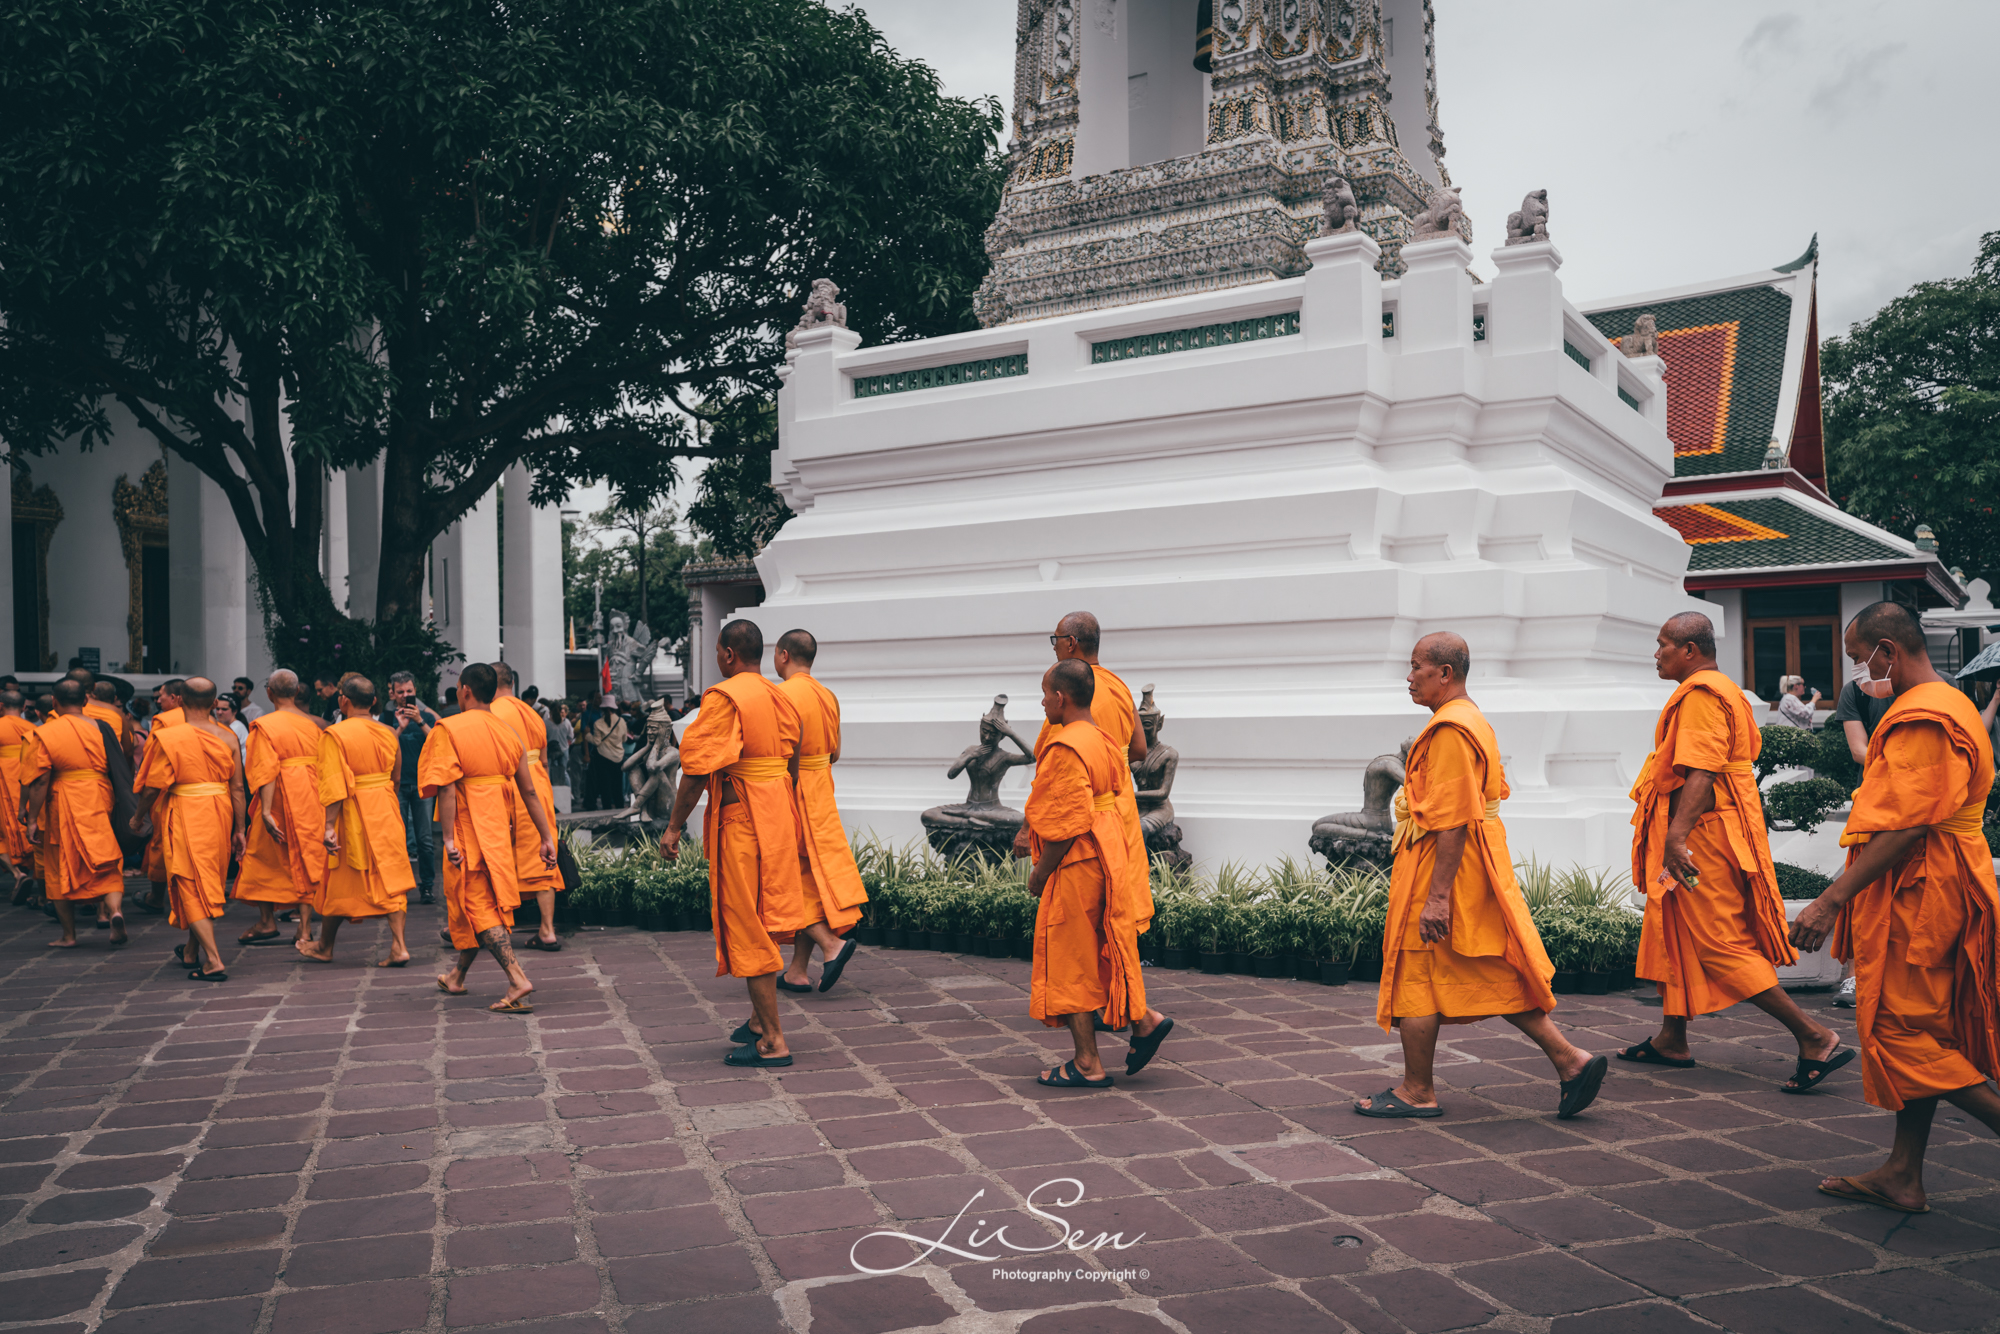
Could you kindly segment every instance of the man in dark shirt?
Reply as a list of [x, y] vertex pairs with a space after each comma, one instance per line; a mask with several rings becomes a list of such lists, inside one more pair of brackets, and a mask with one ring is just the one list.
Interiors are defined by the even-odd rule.
[[1865, 767], [1867, 746], [1874, 730], [1893, 703], [1893, 699], [1876, 699], [1862, 693], [1855, 681], [1850, 680], [1841, 689], [1831, 721], [1842, 729], [1854, 762]]
[[388, 702], [378, 720], [396, 732], [401, 754], [399, 799], [406, 830], [406, 845], [418, 882], [421, 903], [433, 903], [437, 864], [430, 804], [419, 795], [417, 782], [418, 760], [426, 739], [438, 721], [438, 715], [418, 701], [412, 673], [400, 671], [389, 676]]

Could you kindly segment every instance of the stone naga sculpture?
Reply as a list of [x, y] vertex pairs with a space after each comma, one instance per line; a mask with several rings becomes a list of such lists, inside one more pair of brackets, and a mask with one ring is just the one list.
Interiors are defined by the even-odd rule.
[[1460, 189], [1444, 185], [1434, 192], [1427, 208], [1413, 219], [1411, 240], [1416, 241], [1435, 239], [1457, 234], [1459, 226], [1464, 217]]
[[[1012, 729], [1005, 715], [1007, 695], [996, 695], [992, 708], [979, 719], [979, 741], [962, 752], [947, 772], [947, 779], [966, 774], [970, 786], [965, 802], [929, 808], [920, 815], [930, 845], [947, 859], [968, 854], [1004, 861], [1011, 856], [1012, 843], [1023, 822], [1023, 813], [1001, 804], [997, 789], [1009, 768], [1034, 762], [1033, 748]], [[1008, 753], [1000, 743], [1011, 739], [1019, 753]]]
[[1165, 857], [1177, 870], [1192, 865], [1192, 856], [1181, 849], [1182, 831], [1176, 820], [1170, 796], [1178, 764], [1178, 750], [1159, 742], [1159, 734], [1164, 725], [1164, 714], [1154, 702], [1154, 685], [1143, 687], [1142, 701], [1137, 711], [1147, 744], [1147, 756], [1132, 765], [1133, 782], [1148, 858]]
[[1412, 741], [1405, 741], [1395, 755], [1379, 755], [1364, 768], [1364, 808], [1359, 812], [1331, 814], [1314, 823], [1309, 846], [1333, 866], [1371, 866], [1386, 870], [1391, 864], [1395, 820], [1392, 808], [1396, 793], [1405, 782], [1407, 757]]
[[1324, 233], [1328, 235], [1350, 233], [1358, 230], [1359, 209], [1350, 182], [1338, 175], [1331, 175], [1327, 182], [1324, 205]]
[[1658, 335], [1655, 316], [1651, 313], [1642, 313], [1636, 317], [1632, 333], [1621, 341], [1621, 349], [1628, 358], [1658, 356]]
[[796, 348], [796, 335], [801, 332], [824, 327], [846, 328], [847, 308], [837, 300], [840, 289], [831, 279], [821, 278], [813, 281], [799, 322], [786, 336], [787, 351]]
[[1532, 191], [1524, 197], [1521, 209], [1510, 214], [1507, 223], [1506, 246], [1549, 241], [1547, 189]]

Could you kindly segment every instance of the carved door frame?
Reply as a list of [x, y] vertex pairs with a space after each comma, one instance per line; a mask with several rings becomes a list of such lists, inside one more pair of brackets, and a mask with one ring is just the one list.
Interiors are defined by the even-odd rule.
[[[50, 639], [50, 601], [48, 577], [48, 554], [55, 529], [65, 517], [62, 505], [48, 484], [35, 487], [29, 467], [17, 464], [12, 471], [11, 488], [12, 520], [15, 525], [26, 523], [34, 526], [36, 539], [36, 570], [38, 640], [33, 659], [41, 670], [54, 670], [56, 658]], [[16, 654], [18, 661], [21, 648], [17, 645]]]
[[112, 507], [128, 572], [128, 655], [123, 670], [129, 672], [143, 671], [145, 634], [144, 613], [144, 549], [168, 547], [168, 487], [166, 470], [162, 461], [156, 461], [146, 471], [135, 486], [121, 473], [113, 486]]

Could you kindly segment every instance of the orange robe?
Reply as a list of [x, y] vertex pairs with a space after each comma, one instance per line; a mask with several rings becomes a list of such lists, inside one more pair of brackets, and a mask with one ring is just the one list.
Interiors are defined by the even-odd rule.
[[34, 874], [30, 859], [33, 851], [20, 817], [21, 769], [28, 739], [36, 729], [24, 719], [17, 716], [0, 716], [0, 844], [20, 876], [28, 877]]
[[[1127, 768], [1127, 777], [1118, 796], [1116, 807], [1127, 848], [1124, 861], [1129, 891], [1140, 905], [1137, 930], [1142, 934], [1149, 930], [1154, 908], [1150, 891], [1150, 859], [1146, 851], [1134, 787], [1129, 776], [1130, 740], [1139, 727], [1133, 696], [1121, 678], [1099, 664], [1090, 664], [1096, 686], [1090, 708], [1094, 723], [1117, 748]], [[1038, 759], [1045, 744], [1059, 729], [1045, 720], [1034, 747]]]
[[1073, 722], [1038, 738], [1039, 757], [1025, 812], [1032, 856], [1038, 860], [1047, 841], [1075, 840], [1043, 888], [1036, 919], [1030, 1002], [1030, 1016], [1054, 1028], [1064, 1016], [1103, 1009], [1105, 1022], [1118, 1029], [1148, 1011], [1136, 945], [1141, 913], [1150, 911], [1150, 899], [1138, 900], [1128, 869], [1127, 841], [1116, 797], [1132, 785], [1125, 751], [1108, 735], [1091, 723]]
[[[1667, 703], [1656, 726], [1655, 744], [1633, 789], [1635, 833], [1632, 856], [1634, 881], [1648, 895], [1636, 973], [1657, 983], [1665, 1015], [1687, 1017], [1715, 1012], [1778, 985], [1775, 967], [1794, 964], [1783, 902], [1777, 885], [1753, 763], [1761, 749], [1761, 733], [1742, 691], [1720, 671], [1704, 670], [1681, 684]], [[1685, 886], [1663, 870], [1671, 801], [1690, 768], [1714, 773], [1714, 808], [1697, 821], [1686, 842], [1698, 870], [1698, 884]]]
[[322, 733], [316, 760], [318, 799], [324, 808], [342, 802], [338, 826], [339, 856], [331, 856], [315, 910], [323, 915], [356, 919], [405, 911], [407, 892], [415, 886], [394, 775], [400, 745], [391, 729], [366, 717], [353, 717], [331, 726]]
[[684, 732], [680, 752], [684, 773], [709, 778], [703, 840], [708, 858], [717, 976], [756, 977], [780, 971], [785, 961], [772, 936], [796, 932], [817, 919], [806, 903], [799, 874], [799, 837], [789, 759], [799, 748], [801, 732], [798, 714], [787, 696], [757, 672], [741, 672], [705, 690], [698, 719]]
[[462, 856], [460, 866], [444, 860], [443, 881], [453, 946], [463, 951], [479, 948], [479, 935], [495, 928], [512, 928], [514, 911], [522, 897], [517, 871], [514, 824], [528, 819], [519, 809], [515, 775], [525, 749], [519, 733], [489, 710], [473, 708], [438, 720], [419, 755], [418, 784], [421, 797], [431, 799], [446, 785], [457, 783], [456, 819], [451, 835]]
[[800, 871], [805, 909], [837, 934], [844, 934], [859, 922], [867, 895], [839, 816], [831, 772], [831, 756], [840, 746], [841, 730], [838, 697], [806, 672], [798, 672], [778, 686], [799, 715], [801, 732], [796, 814], [800, 831]]
[[37, 864], [45, 898], [52, 900], [90, 900], [122, 890], [122, 852], [110, 824], [112, 800], [103, 735], [97, 722], [84, 716], [57, 714], [32, 732], [22, 759], [20, 780], [25, 787], [52, 770], [54, 774], [41, 815]]
[[[239, 900], [288, 904], [315, 901], [325, 876], [324, 809], [318, 798], [317, 757], [322, 728], [308, 715], [276, 708], [248, 724], [249, 736], [244, 762], [251, 799], [245, 852], [233, 896]], [[287, 836], [281, 845], [263, 824], [261, 787], [274, 782], [275, 821]]]
[[[160, 827], [156, 821], [154, 836], [149, 841], [143, 857], [144, 872], [151, 883], [164, 884], [169, 880], [161, 837]], [[185, 724], [185, 710], [179, 707], [159, 711], [154, 716], [148, 737], [173, 727]]]
[[123, 711], [115, 706], [90, 698], [83, 707], [83, 713], [87, 717], [105, 722], [122, 744], [126, 735], [127, 718]]
[[[1497, 805], [1509, 795], [1496, 737], [1488, 721], [1469, 699], [1457, 699], [1439, 708], [1412, 744], [1406, 767], [1407, 779], [1397, 798], [1397, 825], [1377, 1015], [1385, 1031], [1401, 1018], [1440, 1015], [1445, 1023], [1471, 1023], [1489, 1017], [1556, 1008], [1550, 982], [1554, 972], [1516, 881]], [[1450, 940], [1433, 945], [1422, 940], [1418, 921], [1428, 895], [1437, 853], [1436, 832], [1464, 826], [1468, 831], [1463, 858], [1451, 889]]]
[[1864, 772], [1842, 840], [1853, 858], [1873, 834], [1929, 826], [1923, 841], [1894, 871], [1868, 884], [1843, 907], [1833, 938], [1836, 957], [1852, 961], [1856, 983], [1856, 1026], [1867, 1102], [1894, 1111], [1912, 1100], [1951, 1092], [2000, 1076], [2000, 989], [1996, 921], [2000, 921], [2000, 899], [1981, 821], [1995, 773], [1991, 746], [1977, 711], [1963, 693], [1944, 683], [1925, 683], [1899, 695], [1870, 738]]
[[[552, 787], [546, 765], [547, 737], [546, 725], [534, 708], [517, 697], [496, 697], [491, 706], [494, 717], [513, 727], [524, 743], [536, 792], [552, 831], [556, 828]], [[540, 854], [540, 836], [531, 820], [524, 813], [514, 827], [517, 875], [523, 897], [542, 891], [562, 891], [561, 870], [544, 864]]]
[[229, 785], [236, 768], [238, 750], [233, 736], [227, 739], [191, 725], [155, 734], [148, 743], [134, 790], [161, 789], [151, 813], [156, 833], [152, 846], [160, 847], [168, 890], [169, 925], [184, 930], [194, 921], [220, 918], [225, 914], [234, 813]]

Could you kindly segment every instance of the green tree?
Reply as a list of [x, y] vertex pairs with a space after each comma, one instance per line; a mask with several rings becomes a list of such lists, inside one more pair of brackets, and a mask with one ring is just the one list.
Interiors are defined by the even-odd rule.
[[538, 503], [601, 477], [638, 503], [660, 494], [676, 457], [713, 452], [689, 427], [689, 405], [772, 395], [783, 341], [811, 279], [829, 274], [845, 287], [851, 322], [877, 342], [971, 328], [970, 295], [987, 266], [982, 241], [1003, 181], [998, 104], [944, 98], [930, 69], [897, 57], [862, 15], [807, 0], [355, 0], [335, 5], [288, 5], [269, 0], [16, 0], [0, 37], [0, 437], [24, 454], [107, 439], [117, 410], [221, 487], [247, 543], [279, 660], [294, 665], [366, 630], [338, 617], [316, 571], [328, 471], [380, 458], [384, 507], [377, 604], [383, 635], [413, 643], [428, 545], [519, 461], [533, 469]]
[[739, 560], [755, 555], [793, 514], [770, 483], [771, 457], [778, 443], [775, 403], [769, 400], [741, 400], [720, 411], [708, 428], [708, 441], [716, 454], [701, 471], [698, 497], [688, 508], [689, 526], [706, 538], [712, 555]]
[[1842, 337], [1829, 338], [1821, 349], [1831, 490], [1845, 508], [1903, 536], [1913, 536], [1918, 523], [1930, 524], [1943, 559], [2000, 586], [2000, 230], [1983, 235], [1972, 274], [1966, 278], [1919, 284]]
[[[607, 622], [611, 611], [622, 611], [635, 620], [645, 620], [655, 641], [671, 646], [687, 636], [690, 625], [686, 591], [678, 576], [679, 568], [697, 553], [679, 539], [672, 525], [672, 511], [663, 507], [653, 510], [647, 520], [642, 603], [639, 550], [625, 515], [608, 508], [581, 522], [565, 521], [565, 614], [576, 627], [579, 647], [587, 645], [601, 585], [601, 603]], [[604, 544], [598, 538], [615, 531], [624, 539]]]

